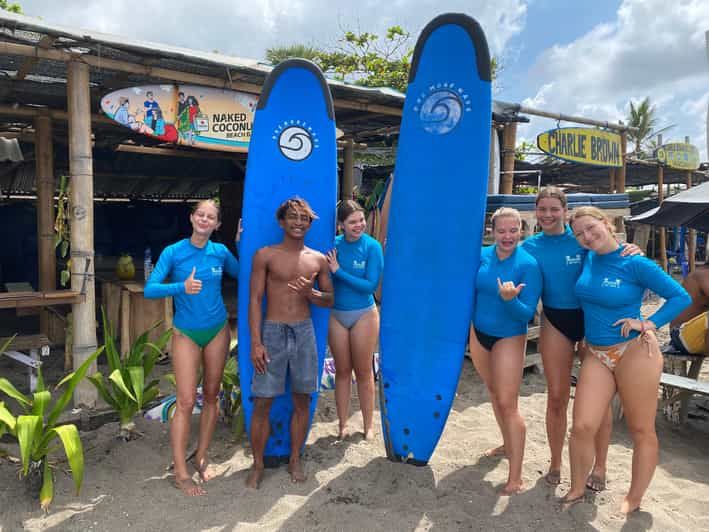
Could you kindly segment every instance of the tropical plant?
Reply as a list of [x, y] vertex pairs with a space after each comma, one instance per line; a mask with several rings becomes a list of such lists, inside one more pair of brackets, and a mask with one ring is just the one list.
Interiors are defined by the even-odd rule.
[[630, 154], [639, 158], [647, 158], [653, 152], [653, 147], [657, 147], [655, 142], [651, 142], [650, 138], [663, 132], [673, 127], [672, 125], [659, 129], [655, 129], [658, 121], [656, 114], [656, 107], [651, 105], [650, 98], [646, 97], [636, 106], [631, 100], [630, 105], [629, 113], [627, 117], [628, 126], [636, 129], [635, 131], [631, 130], [628, 133], [629, 140], [634, 143], [634, 149]]
[[19, 14], [23, 13], [21, 6], [17, 3], [11, 3], [6, 0], [0, 0], [0, 9]]
[[106, 381], [100, 371], [88, 377], [102, 398], [119, 415], [119, 436], [127, 441], [141, 434], [135, 429], [134, 416], [159, 395], [159, 380], [155, 379], [146, 383], [158, 359], [165, 351], [166, 346], [172, 334], [172, 329], [163, 332], [155, 343], [149, 342], [149, 335], [161, 322], [156, 323], [136, 339], [126, 354], [122, 356], [117, 347], [113, 329], [102, 306], [102, 319], [104, 335], [104, 347], [108, 364], [109, 375]]
[[37, 389], [31, 397], [20, 393], [6, 378], [0, 377], [0, 391], [15, 401], [24, 413], [15, 417], [6, 406], [4, 402], [0, 402], [0, 430], [5, 430], [17, 439], [19, 445], [21, 458], [20, 477], [37, 476], [42, 480], [39, 492], [40, 505], [45, 512], [54, 498], [54, 480], [53, 471], [54, 465], [50, 460], [50, 454], [60, 446], [54, 442], [57, 438], [63, 447], [78, 495], [82, 484], [84, 469], [83, 449], [77, 427], [73, 424], [58, 425], [59, 417], [69, 403], [78, 384], [84, 378], [89, 367], [104, 349], [101, 347], [91, 355], [73, 372], [65, 376], [56, 386], [55, 393], [64, 387], [59, 397], [53, 405], [50, 390], [45, 386], [40, 367], [38, 371]]
[[318, 48], [302, 44], [292, 44], [292, 45], [273, 47], [266, 50], [266, 60], [275, 65], [287, 59], [294, 58], [301, 58], [316, 61], [322, 52]]

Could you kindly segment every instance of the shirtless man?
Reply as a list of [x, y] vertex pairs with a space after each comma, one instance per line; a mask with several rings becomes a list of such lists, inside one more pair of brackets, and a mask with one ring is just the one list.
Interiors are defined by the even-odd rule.
[[[251, 427], [251, 439], [254, 461], [246, 481], [247, 487], [258, 488], [262, 479], [264, 466], [263, 456], [270, 429], [269, 413], [274, 398], [284, 393], [286, 376], [289, 370], [294, 409], [290, 425], [291, 451], [288, 469], [292, 482], [303, 482], [306, 478], [300, 459], [300, 451], [304, 443], [308, 428], [310, 394], [318, 390], [318, 360], [315, 336], [310, 314], [310, 303], [323, 307], [331, 307], [334, 301], [333, 290], [326, 256], [304, 245], [304, 238], [312, 223], [317, 217], [306, 201], [296, 197], [282, 202], [275, 215], [284, 233], [283, 240], [278, 244], [259, 249], [253, 258], [250, 285], [249, 320], [251, 335], [251, 360], [255, 371], [252, 383], [252, 394], [255, 399]], [[262, 321], [262, 300], [265, 292], [267, 302], [266, 319]], [[316, 280], [320, 289], [313, 288]]]
[[[670, 323], [671, 343], [676, 349], [693, 354], [709, 354], [709, 329], [707, 325], [709, 321], [707, 314], [709, 310], [709, 266], [705, 265], [688, 274], [682, 284], [691, 297], [692, 303]], [[692, 320], [691, 330], [682, 331], [681, 327]], [[702, 328], [705, 336], [701, 338], [697, 333]], [[704, 314], [703, 319], [692, 321], [695, 317]], [[687, 345], [689, 343], [694, 345]]]

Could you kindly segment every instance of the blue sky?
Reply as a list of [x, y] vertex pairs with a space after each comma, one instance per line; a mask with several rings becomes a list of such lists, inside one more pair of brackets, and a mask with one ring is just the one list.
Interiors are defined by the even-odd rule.
[[[476, 18], [485, 29], [492, 52], [501, 57], [505, 66], [495, 98], [556, 112], [614, 121], [625, 118], [630, 100], [638, 101], [647, 96], [656, 104], [660, 125], [676, 124], [665, 136], [665, 140], [683, 139], [687, 135], [700, 150], [703, 160], [707, 160], [706, 115], [709, 98], [709, 63], [705, 46], [705, 33], [709, 28], [709, 0], [583, 0], [368, 0], [252, 0], [248, 3], [229, 0], [124, 0], [18, 0], [27, 15], [41, 16], [45, 21], [207, 51], [214, 50], [246, 58], [262, 58], [266, 48], [296, 42], [333, 47], [343, 29], [370, 31], [381, 34], [391, 25], [400, 24], [412, 33], [412, 45], [420, 31], [431, 18], [443, 12], [465, 12]], [[519, 129], [520, 140], [534, 141], [537, 133], [554, 126], [553, 121], [536, 118]]]

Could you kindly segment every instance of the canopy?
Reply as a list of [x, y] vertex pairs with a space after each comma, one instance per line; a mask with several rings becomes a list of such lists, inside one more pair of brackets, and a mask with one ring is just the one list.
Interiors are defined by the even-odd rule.
[[709, 233], [709, 183], [704, 183], [667, 198], [662, 202], [660, 206], [630, 218], [630, 221], [663, 226], [685, 226]]

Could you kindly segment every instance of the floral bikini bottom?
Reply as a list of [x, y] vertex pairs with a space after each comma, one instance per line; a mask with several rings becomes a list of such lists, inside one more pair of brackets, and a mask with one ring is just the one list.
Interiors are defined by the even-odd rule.
[[647, 344], [647, 340], [644, 334], [642, 334], [637, 337], [628, 341], [611, 346], [607, 348], [593, 347], [584, 341], [584, 344], [588, 351], [613, 373], [617, 365], [627, 349], [633, 342], [641, 342]]

